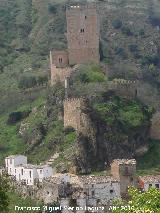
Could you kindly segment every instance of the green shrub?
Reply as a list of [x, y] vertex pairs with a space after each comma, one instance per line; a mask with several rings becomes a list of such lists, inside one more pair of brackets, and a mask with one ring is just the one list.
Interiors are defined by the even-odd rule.
[[134, 101], [125, 101], [125, 99], [121, 99], [116, 97], [113, 97], [112, 99], [104, 103], [95, 104], [93, 107], [97, 112], [101, 119], [109, 125], [111, 125], [115, 123], [113, 122], [118, 122], [122, 124], [124, 127], [124, 129], [133, 128], [140, 126], [144, 120], [148, 117], [148, 113], [147, 111], [143, 111], [140, 104]]
[[51, 13], [55, 14], [57, 11], [57, 6], [58, 5], [54, 4], [49, 3], [48, 6], [48, 11]]
[[128, 36], [134, 35], [133, 34], [129, 27], [125, 26], [124, 25], [121, 29], [122, 33]]
[[21, 89], [31, 88], [37, 85], [36, 77], [34, 76], [22, 76], [19, 82], [18, 83], [18, 87]]
[[141, 125], [144, 120], [144, 115], [139, 105], [136, 105], [138, 104], [133, 102], [131, 103], [127, 106], [125, 106], [119, 110], [119, 117], [120, 115], [119, 119], [124, 123], [127, 125], [131, 126], [132, 127], [137, 127]]
[[129, 50], [133, 53], [139, 52], [138, 51], [138, 46], [136, 44], [132, 44], [128, 46]]
[[122, 21], [118, 19], [114, 19], [116, 20], [113, 20], [112, 25], [115, 29], [118, 29], [122, 27]]
[[18, 122], [27, 117], [30, 113], [30, 111], [26, 111], [22, 112], [20, 111], [16, 111], [18, 112], [13, 112], [9, 114], [9, 118], [8, 119], [7, 124], [14, 124]]
[[139, 32], [140, 37], [141, 36], [145, 35], [145, 33], [144, 29], [140, 29]]
[[72, 80], [76, 81], [80, 81], [82, 83], [100, 82], [105, 82], [107, 79], [105, 75], [102, 71], [100, 67], [98, 65], [94, 64], [91, 64], [87, 65], [82, 65], [79, 69], [79, 70], [73, 77], [74, 79]]

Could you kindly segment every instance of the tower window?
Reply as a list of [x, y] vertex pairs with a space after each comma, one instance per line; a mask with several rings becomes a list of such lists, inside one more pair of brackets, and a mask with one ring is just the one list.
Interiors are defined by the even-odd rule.
[[84, 28], [79, 31], [82, 33], [84, 33]]
[[87, 19], [87, 16], [85, 16], [85, 19]]
[[62, 58], [59, 58], [59, 63], [62, 63]]

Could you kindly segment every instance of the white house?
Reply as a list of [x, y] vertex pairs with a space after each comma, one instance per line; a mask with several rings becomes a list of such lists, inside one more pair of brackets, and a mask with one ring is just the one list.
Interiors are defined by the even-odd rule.
[[27, 185], [34, 185], [36, 181], [37, 182], [42, 182], [44, 178], [45, 178], [49, 177], [53, 175], [53, 168], [47, 165], [42, 165], [36, 166], [38, 165], [27, 164], [27, 157], [21, 155], [17, 156], [19, 155], [15, 156], [10, 156], [5, 159], [6, 169], [9, 175], [10, 175], [15, 178], [16, 181], [18, 181], [22, 182]]
[[139, 187], [144, 191], [148, 191], [148, 190], [150, 187], [155, 188], [156, 188], [160, 189], [160, 175], [157, 175], [153, 176], [140, 176], [139, 179]]
[[15, 167], [22, 165], [27, 164], [27, 157], [22, 155], [13, 155], [6, 157], [5, 160], [6, 169], [9, 175], [11, 175], [15, 176]]
[[47, 178], [52, 176], [53, 174], [53, 168], [47, 165], [39, 165], [38, 167], [37, 165], [37, 170], [39, 181], [42, 182], [44, 178]]
[[[85, 205], [95, 207], [99, 205], [106, 206], [111, 203], [113, 199], [117, 199], [120, 198], [120, 182], [112, 177], [110, 176], [82, 176], [80, 177], [79, 178], [81, 185], [82, 183], [82, 188], [83, 188], [86, 195], [86, 201]], [[79, 202], [80, 206], [81, 206], [81, 199], [76, 200]], [[83, 202], [84, 204], [84, 199]]]

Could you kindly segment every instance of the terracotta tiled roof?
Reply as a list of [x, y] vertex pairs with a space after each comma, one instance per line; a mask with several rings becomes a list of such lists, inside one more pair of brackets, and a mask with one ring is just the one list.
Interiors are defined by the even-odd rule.
[[113, 178], [114, 177], [108, 176], [80, 176], [79, 179], [80, 182], [86, 184], [95, 184], [102, 183], [115, 182], [119, 182], [118, 180]]
[[145, 183], [159, 182], [160, 184], [160, 175], [155, 175], [157, 176], [140, 176], [139, 179], [143, 181]]

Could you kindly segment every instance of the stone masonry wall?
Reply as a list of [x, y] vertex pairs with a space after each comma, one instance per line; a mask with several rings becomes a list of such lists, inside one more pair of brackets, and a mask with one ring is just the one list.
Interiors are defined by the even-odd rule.
[[53, 64], [51, 64], [51, 85], [52, 85], [59, 81], [62, 82], [64, 82], [66, 78], [70, 77], [71, 74], [73, 70], [71, 67], [59, 68], [58, 68]]
[[151, 122], [151, 129], [150, 134], [152, 139], [159, 140], [160, 140], [160, 112], [156, 112], [153, 116]]
[[96, 6], [92, 4], [88, 4], [88, 5], [75, 6], [71, 6], [67, 8], [66, 12], [67, 24], [67, 39], [68, 43], [69, 63], [70, 65], [86, 63], [90, 61], [99, 62], [99, 24], [97, 11]]
[[68, 99], [64, 101], [64, 127], [70, 126], [74, 128], [76, 130], [82, 129], [81, 128], [82, 123], [81, 120], [81, 116], [82, 110], [86, 108], [86, 104], [85, 99], [81, 98], [74, 98], [72, 99]]

